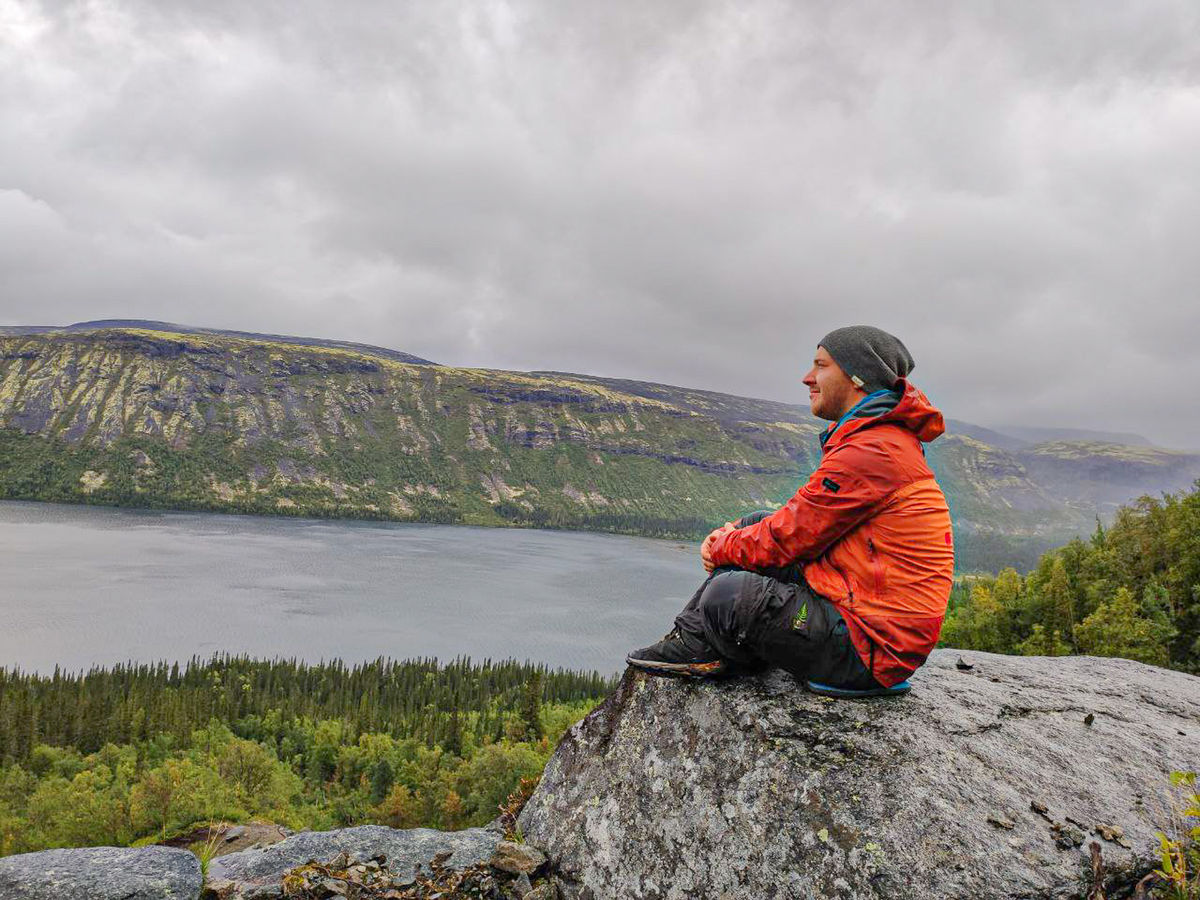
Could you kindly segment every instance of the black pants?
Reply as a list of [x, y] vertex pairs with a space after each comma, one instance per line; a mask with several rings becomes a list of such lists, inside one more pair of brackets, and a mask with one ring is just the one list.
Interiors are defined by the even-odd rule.
[[[868, 689], [880, 687], [852, 646], [845, 621], [829, 600], [813, 591], [804, 580], [798, 564], [782, 569], [754, 572], [731, 567], [718, 567], [702, 584], [674, 622], [689, 642], [705, 642], [727, 661], [749, 669], [777, 666], [802, 679], [853, 689]], [[739, 520], [739, 528], [752, 523], [768, 514], [763, 511]]]

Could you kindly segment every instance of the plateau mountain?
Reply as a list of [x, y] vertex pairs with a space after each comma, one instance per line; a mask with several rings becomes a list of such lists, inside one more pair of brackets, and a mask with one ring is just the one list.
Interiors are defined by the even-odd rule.
[[[784, 503], [819, 460], [818, 434], [826, 425], [800, 406], [653, 383], [557, 372], [517, 372], [444, 366], [398, 351], [343, 342], [214, 330], [131, 320], [111, 320], [70, 326], [0, 328], [0, 498], [296, 515], [337, 516], [471, 524], [578, 528], [693, 539], [732, 516]], [[947, 434], [928, 446], [928, 456], [951, 505], [962, 568], [1031, 567], [1042, 550], [1091, 530], [1118, 505], [1145, 493], [1182, 489], [1200, 475], [1200, 454], [1107, 440], [1031, 440], [950, 419]]]

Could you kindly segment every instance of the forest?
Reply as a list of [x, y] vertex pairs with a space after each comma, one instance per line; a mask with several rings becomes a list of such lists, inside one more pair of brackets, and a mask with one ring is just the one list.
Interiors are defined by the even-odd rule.
[[294, 660], [257, 660], [226, 655], [179, 664], [133, 664], [75, 674], [34, 675], [0, 670], [0, 856], [56, 847], [153, 843], [216, 821], [272, 821], [300, 831], [362, 824], [454, 829], [489, 823], [512, 793], [539, 776], [558, 738], [613, 688], [611, 678], [511, 662], [376, 661], [350, 667], [339, 661], [310, 665]]
[[1109, 528], [1099, 523], [1089, 540], [1077, 539], [1042, 556], [1035, 567], [1024, 576], [1011, 566], [992, 576], [966, 576], [956, 584], [941, 637], [942, 646], [1010, 654], [1052, 656], [1075, 654], [1121, 657], [1192, 673], [1200, 673], [1200, 479], [1191, 490], [1142, 498], [1120, 508]]

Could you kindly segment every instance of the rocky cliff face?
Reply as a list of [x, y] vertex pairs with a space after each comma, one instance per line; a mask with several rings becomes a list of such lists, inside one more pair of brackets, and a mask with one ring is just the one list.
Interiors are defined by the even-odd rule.
[[877, 898], [899, 899], [1084, 898], [1093, 883], [1091, 843], [1098, 845], [1107, 898], [1125, 897], [1156, 862], [1156, 831], [1171, 823], [1169, 772], [1200, 766], [1200, 678], [1122, 660], [1079, 657], [1052, 659], [970, 654], [971, 670], [957, 668], [958, 651], [937, 651], [914, 678], [910, 696], [856, 701], [830, 701], [807, 693], [784, 672], [708, 684], [662, 679], [629, 672], [614, 695], [565, 736], [519, 821], [527, 839], [548, 849], [556, 871], [578, 898], [663, 900], [715, 898]]
[[0, 496], [183, 507], [490, 524], [560, 525], [687, 535], [737, 509], [760, 508], [790, 494], [815, 461], [817, 425], [766, 421], [745, 429], [721, 425], [698, 411], [581, 380], [420, 364], [339, 347], [294, 346], [256, 339], [129, 329], [0, 336]]

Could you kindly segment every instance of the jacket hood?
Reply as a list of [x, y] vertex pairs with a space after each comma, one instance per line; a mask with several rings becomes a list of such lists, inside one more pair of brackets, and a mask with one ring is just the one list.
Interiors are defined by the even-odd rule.
[[823, 450], [827, 452], [855, 431], [881, 424], [897, 424], [914, 433], [921, 442], [929, 443], [944, 433], [945, 426], [942, 414], [916, 386], [902, 378], [898, 380], [892, 390], [878, 391], [868, 396], [820, 435]]

